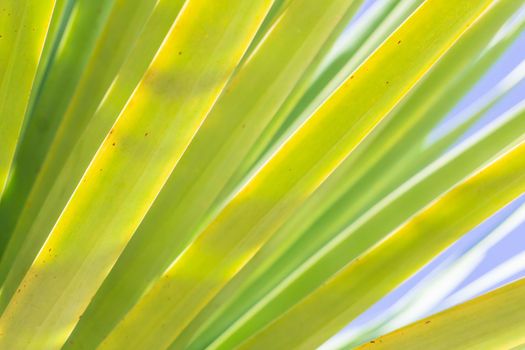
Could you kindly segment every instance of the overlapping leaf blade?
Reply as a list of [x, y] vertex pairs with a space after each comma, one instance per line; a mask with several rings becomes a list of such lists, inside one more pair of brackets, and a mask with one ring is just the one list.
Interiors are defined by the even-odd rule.
[[[105, 335], [144, 292], [164, 271], [193, 238], [232, 191], [223, 189], [253, 141], [272, 117], [274, 113], [328, 36], [333, 32], [339, 18], [348, 11], [353, 11], [354, 1], [335, 1], [331, 6], [312, 0], [295, 0], [283, 13], [277, 24], [239, 69], [217, 102], [157, 199], [91, 306], [78, 328], [80, 343], [94, 342], [101, 337], [92, 330], [101, 329], [100, 334]], [[295, 30], [300, 30], [304, 36], [297, 36]], [[75, 331], [71, 341], [78, 337]], [[290, 62], [286, 66], [279, 62]]]
[[34, 3], [29, 0], [10, 0], [2, 3], [2, 8], [0, 12], [0, 55], [1, 61], [0, 68], [0, 133], [2, 144], [0, 148], [0, 197], [4, 190], [11, 170], [11, 166], [22, 128], [28, 105], [31, 91], [37, 70], [55, 3], [55, 0], [45, 0]]
[[[396, 181], [393, 171], [385, 174], [382, 167], [386, 165], [394, 169], [409, 150], [424, 141], [425, 135], [445, 113], [460, 96], [457, 90], [450, 88], [461, 82], [460, 86], [472, 84], [472, 78], [460, 76], [464, 81], [455, 77], [455, 73], [471, 63], [470, 56], [476, 56], [478, 52], [491, 38], [486, 36], [486, 31], [501, 26], [506, 20], [505, 12], [510, 14], [518, 4], [508, 3], [494, 9], [486, 19], [473, 27], [470, 33], [447, 54], [399, 108], [394, 111], [389, 124], [375, 136], [373, 141], [366, 144], [349, 157], [303, 206], [276, 234], [232, 281], [220, 293], [189, 327], [187, 331], [173, 345], [179, 347], [193, 337], [195, 348], [200, 348], [215, 337], [221, 337], [221, 342], [234, 346], [225, 339], [242, 339], [266, 322], [270, 321], [315, 286], [315, 282], [307, 288], [308, 283], [301, 283], [300, 289], [267, 306], [262, 302], [278, 288], [285, 288], [280, 283], [301, 268], [301, 265], [348, 224], [362, 215], [373, 205], [417, 172], [409, 173]], [[376, 165], [372, 172], [365, 172], [375, 160]], [[420, 170], [433, 160], [427, 158], [421, 165]], [[343, 260], [350, 257], [348, 252], [340, 255]], [[449, 176], [450, 184], [454, 183], [454, 176]], [[433, 98], [426, 98], [431, 91]], [[408, 158], [414, 163], [414, 156]]]
[[[175, 337], [205, 304], [249, 259], [273, 232], [287, 217], [329, 174], [454, 42], [469, 23], [483, 12], [490, 2], [483, 1], [455, 6], [438, 1], [429, 1], [387, 41], [369, 59], [302, 127], [237, 195], [194, 243], [179, 257], [156, 285], [145, 296], [107, 338], [103, 346], [117, 346], [130, 337], [140, 340], [154, 337], [144, 325], [145, 319], [154, 319], [163, 325], [162, 332], [157, 332], [156, 337], [166, 332], [168, 337]], [[429, 24], [427, 17], [440, 18], [443, 22]], [[398, 64], [390, 65], [390, 61], [394, 56]], [[402, 51], [399, 45], [400, 39], [404, 44]]]
[[525, 281], [522, 279], [492, 292], [403, 328], [372, 341], [358, 349], [419, 349], [423, 347], [430, 347], [436, 349], [482, 349], [501, 348], [510, 349], [519, 348], [525, 344], [525, 324], [523, 320]]
[[[8, 63], [0, 68], [0, 92], [17, 98], [0, 100], [0, 133], [10, 133], [3, 149], [11, 182], [0, 198], [0, 230], [4, 241], [13, 236], [0, 263], [0, 348], [112, 349], [126, 347], [140, 349], [315, 348], [428, 262], [457, 238], [525, 191], [524, 171], [525, 103], [518, 104], [473, 135], [469, 129], [524, 79], [523, 63], [487, 94], [442, 127], [435, 128], [525, 27], [522, 4], [512, 0], [481, 0], [453, 3], [443, 0], [385, 0], [371, 5], [341, 38], [341, 33], [364, 0], [270, 0], [211, 2], [207, 0], [56, 0], [51, 18], [51, 1], [8, 1], [7, 20], [0, 23], [0, 58]], [[441, 334], [431, 337], [424, 323], [407, 328], [413, 339], [394, 333], [367, 345], [386, 342], [394, 348], [415, 347], [421, 339], [444, 342], [449, 346], [520, 346], [521, 321], [513, 316], [507, 330], [492, 321], [482, 327], [485, 333], [466, 332], [455, 339], [446, 339], [456, 331], [445, 322], [471, 324], [473, 310], [487, 317], [510, 312], [510, 306], [495, 298], [503, 313], [477, 301], [438, 316]], [[50, 24], [44, 46], [44, 26], [26, 46], [17, 34], [2, 44], [2, 32], [18, 31], [32, 20]], [[38, 46], [36, 61], [22, 60], [19, 47]], [[395, 322], [390, 328], [350, 339], [352, 346], [397, 327]], [[22, 78], [21, 94], [11, 88], [13, 76]], [[3, 105], [17, 110], [2, 124]]]
[[[265, 0], [247, 2], [234, 0], [212, 6], [208, 1], [195, 0], [188, 3], [138, 88], [94, 158], [45, 243], [6, 309], [0, 321], [0, 345], [6, 348], [55, 348], [61, 346], [151, 204], [232, 73], [249, 44], [272, 2]], [[104, 197], [104, 206], [100, 206], [97, 199]], [[142, 118], [146, 110], [150, 118]]]
[[243, 345], [247, 348], [264, 348], [269, 342], [284, 347], [292, 345], [306, 347], [318, 345], [336, 330], [342, 328], [350, 321], [415, 272], [463, 234], [525, 191], [524, 173], [525, 163], [523, 159], [525, 144], [522, 143], [472, 177], [468, 179], [439, 199], [401, 226], [387, 238], [380, 242], [358, 258], [353, 260], [320, 288], [299, 303]]
[[[3, 309], [50, 232], [97, 150], [150, 64], [181, 8], [183, 1], [166, 0], [159, 3], [155, 8], [127, 59], [122, 66], [106, 95], [102, 96], [89, 93], [91, 89], [80, 89], [76, 104], [72, 106], [68, 115], [69, 121], [63, 124], [57, 137], [51, 146], [51, 150], [20, 215], [15, 231], [0, 265], [1, 276], [4, 281], [0, 308]], [[100, 74], [105, 74], [110, 77], [119, 62], [119, 57], [115, 58], [114, 64], [105, 67], [104, 56], [111, 53], [111, 34], [108, 39], [102, 41], [91, 63], [92, 70], [103, 65], [100, 70], [86, 76], [84, 81], [87, 85]], [[121, 20], [128, 20], [127, 16], [116, 13], [112, 22], [117, 25]], [[84, 119], [85, 129], [79, 128], [74, 131], [76, 119]], [[129, 10], [134, 11], [135, 3], [125, 3]], [[122, 45], [120, 54], [124, 55], [128, 47]], [[93, 107], [100, 104], [93, 115]], [[127, 38], [133, 43], [133, 34]], [[77, 102], [85, 100], [88, 106]], [[106, 78], [105, 84], [108, 88], [109, 82]], [[148, 0], [142, 4], [150, 5]], [[134, 28], [130, 33], [136, 33]]]

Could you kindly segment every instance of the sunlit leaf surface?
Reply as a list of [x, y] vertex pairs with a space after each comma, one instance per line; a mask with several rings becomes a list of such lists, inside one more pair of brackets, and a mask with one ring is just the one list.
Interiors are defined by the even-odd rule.
[[494, 264], [485, 264], [493, 252], [525, 227], [522, 202], [525, 188], [525, 3], [514, 0], [219, 0], [0, 0], [0, 350], [171, 349], [340, 349], [381, 347], [395, 349], [517, 349], [524, 346], [523, 287], [525, 252], [520, 248], [506, 249]]

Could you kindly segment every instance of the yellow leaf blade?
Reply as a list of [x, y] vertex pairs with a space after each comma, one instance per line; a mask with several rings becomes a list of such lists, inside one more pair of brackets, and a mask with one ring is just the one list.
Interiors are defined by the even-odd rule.
[[522, 345], [525, 341], [525, 322], [524, 318], [525, 308], [525, 278], [484, 295], [405, 327], [372, 341], [358, 348], [362, 350], [375, 349], [394, 349], [413, 350], [425, 348], [430, 349], [456, 350], [465, 349], [510, 349]]

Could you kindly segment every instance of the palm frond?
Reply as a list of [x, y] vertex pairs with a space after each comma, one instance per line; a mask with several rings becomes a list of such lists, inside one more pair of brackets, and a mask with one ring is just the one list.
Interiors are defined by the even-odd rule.
[[504, 348], [509, 349], [519, 348], [525, 344], [525, 326], [522, 321], [523, 299], [525, 280], [520, 280], [463, 304], [401, 329], [372, 341], [358, 349], [419, 349], [423, 347], [450, 349], [462, 349], [466, 348], [479, 349]]
[[[458, 255], [440, 264], [435, 259], [452, 245], [525, 193], [525, 56], [520, 56], [481, 91], [479, 85], [521, 42], [525, 27], [525, 6], [518, 0], [449, 0], [218, 0], [4, 0], [0, 9], [0, 349], [294, 349], [371, 347], [412, 348], [490, 348], [522, 346], [524, 325], [519, 314], [522, 280], [467, 301], [515, 278], [524, 265], [522, 252], [474, 279], [464, 280], [490, 248], [518, 225], [521, 208]], [[394, 305], [361, 327], [326, 341], [363, 316], [435, 262], [440, 265]], [[440, 288], [451, 276], [458, 277], [445, 288]]]

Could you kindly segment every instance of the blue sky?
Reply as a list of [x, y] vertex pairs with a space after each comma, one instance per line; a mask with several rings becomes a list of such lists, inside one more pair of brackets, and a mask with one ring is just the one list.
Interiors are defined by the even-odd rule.
[[[507, 233], [495, 241], [468, 265], [457, 270], [464, 274], [456, 281], [451, 280], [456, 277], [451, 275], [450, 285], [446, 279], [437, 281], [447, 285], [442, 295], [436, 298], [441, 301], [421, 314], [437, 312], [456, 300], [460, 300], [463, 294], [457, 293], [491, 271], [498, 278], [485, 281], [490, 288], [480, 289], [477, 294], [497, 287], [525, 276], [525, 212], [512, 215], [522, 204], [525, 208], [525, 194], [524, 194], [473, 230], [440, 255], [414, 276], [396, 289], [353, 322], [334, 339], [343, 338], [368, 322], [383, 314], [406, 296], [414, 292], [416, 287], [422, 282], [432, 281], [433, 274], [443, 271], [447, 272], [457, 259], [479, 243], [496, 229], [511, 218], [516, 222]], [[525, 62], [525, 31], [519, 37], [497, 62], [451, 112], [444, 123], [451, 122], [463, 110], [482, 96], [516, 68], [521, 63]], [[473, 133], [492, 121], [518, 103], [525, 100], [525, 79], [510, 91], [483, 116], [469, 131], [465, 137]], [[369, 0], [365, 2], [362, 9], [358, 13], [358, 17], [374, 2]], [[513, 269], [508, 269], [509, 261], [514, 258], [512, 265]], [[514, 261], [523, 262], [523, 264], [518, 264]]]

